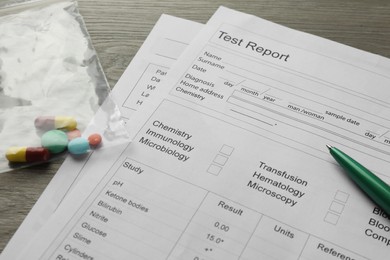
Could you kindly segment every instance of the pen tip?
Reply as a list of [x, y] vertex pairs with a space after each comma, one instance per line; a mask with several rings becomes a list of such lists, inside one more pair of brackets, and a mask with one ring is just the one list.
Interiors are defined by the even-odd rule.
[[328, 145], [326, 145], [329, 150], [333, 147], [329, 145]]

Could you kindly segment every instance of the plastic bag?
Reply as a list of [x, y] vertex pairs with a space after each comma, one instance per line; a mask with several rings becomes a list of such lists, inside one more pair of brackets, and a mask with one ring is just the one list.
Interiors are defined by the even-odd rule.
[[[30, 163], [22, 163], [10, 164], [4, 155], [8, 147], [14, 146], [35, 147], [41, 147], [41, 132], [34, 128], [34, 120], [40, 116], [73, 116], [77, 121], [79, 131], [84, 130], [100, 106], [109, 95], [110, 89], [89, 36], [82, 18], [78, 11], [76, 1], [65, 0], [15, 1], [5, 1], [0, 8], [0, 172], [8, 171], [15, 167], [26, 166]], [[108, 105], [103, 106], [107, 120], [113, 120], [105, 125], [119, 125], [119, 111], [114, 103], [105, 101]], [[108, 136], [115, 136], [116, 128], [111, 129], [105, 129], [109, 132]]]

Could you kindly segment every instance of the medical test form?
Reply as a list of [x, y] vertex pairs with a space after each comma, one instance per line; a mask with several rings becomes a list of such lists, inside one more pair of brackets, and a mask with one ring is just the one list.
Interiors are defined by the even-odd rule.
[[[161, 88], [153, 98], [163, 98], [135, 115], [136, 122], [130, 129], [134, 139], [131, 143], [110, 151], [103, 149], [93, 154], [91, 159], [96, 163], [110, 153], [116, 159], [110, 164], [90, 166], [83, 179], [55, 213], [20, 259], [27, 256], [44, 259], [125, 259], [251, 259], [264, 257], [282, 259], [382, 259], [388, 255], [389, 239], [388, 218], [343, 175], [324, 149], [326, 143], [341, 144], [360, 161], [368, 160], [373, 170], [388, 182], [390, 177], [383, 170], [389, 167], [389, 96], [388, 86], [390, 81], [386, 73], [390, 66], [388, 59], [367, 53], [274, 24], [261, 19], [221, 7], [167, 75], [165, 83], [170, 88]], [[93, 178], [93, 172], [97, 169], [108, 172], [103, 179]]]

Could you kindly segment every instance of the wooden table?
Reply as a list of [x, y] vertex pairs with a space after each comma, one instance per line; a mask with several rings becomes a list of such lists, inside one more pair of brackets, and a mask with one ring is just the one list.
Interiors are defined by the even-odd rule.
[[[221, 5], [258, 16], [289, 27], [316, 35], [390, 58], [390, 1], [386, 0], [294, 0], [253, 0], [249, 1], [225, 0], [199, 0], [195, 1], [187, 0], [130, 0], [126, 1], [108, 0], [79, 0], [79, 9], [84, 19], [110, 85], [113, 87], [139, 48], [162, 13], [168, 14], [195, 21], [205, 23], [217, 8]], [[60, 166], [62, 161], [6, 173], [0, 174], [0, 252], [1, 252]]]

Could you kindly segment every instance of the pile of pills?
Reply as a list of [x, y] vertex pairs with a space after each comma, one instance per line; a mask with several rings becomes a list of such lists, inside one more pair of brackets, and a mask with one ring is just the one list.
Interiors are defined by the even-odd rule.
[[81, 137], [81, 133], [77, 128], [77, 122], [73, 117], [63, 116], [42, 116], [35, 119], [35, 127], [39, 130], [45, 131], [41, 138], [41, 143], [42, 147], [9, 147], [6, 152], [6, 158], [11, 162], [37, 162], [49, 160], [52, 154], [58, 154], [68, 150], [68, 152], [74, 155], [79, 155], [86, 154], [92, 148], [96, 148], [101, 144], [102, 138], [98, 133], [92, 134], [87, 138]]

